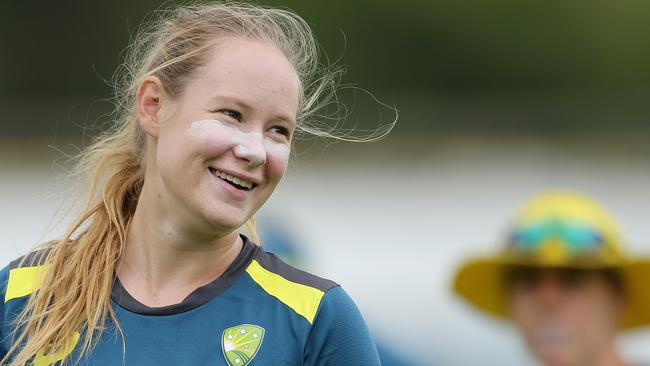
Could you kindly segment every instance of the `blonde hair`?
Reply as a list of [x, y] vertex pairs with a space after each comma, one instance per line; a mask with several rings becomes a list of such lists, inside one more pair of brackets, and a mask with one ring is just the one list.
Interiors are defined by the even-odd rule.
[[[117, 71], [115, 81], [115, 108], [113, 125], [78, 156], [73, 176], [81, 179], [82, 187], [87, 190], [81, 212], [68, 228], [61, 239], [43, 244], [35, 251], [37, 263], [47, 263], [48, 267], [40, 289], [30, 296], [25, 307], [15, 320], [13, 345], [0, 364], [27, 365], [38, 352], [56, 353], [70, 348], [73, 336], [77, 331], [82, 334], [78, 347], [79, 357], [88, 353], [104, 330], [109, 316], [121, 334], [121, 329], [111, 303], [111, 293], [116, 265], [123, 252], [128, 228], [135, 211], [144, 180], [146, 138], [138, 123], [135, 111], [135, 94], [144, 77], [155, 76], [161, 80], [168, 94], [173, 97], [181, 95], [188, 77], [204, 62], [215, 41], [222, 37], [242, 37], [272, 43], [282, 51], [293, 65], [301, 83], [301, 95], [298, 114], [298, 129], [308, 133], [350, 141], [367, 141], [382, 138], [392, 129], [394, 122], [370, 136], [352, 139], [348, 134], [338, 135], [330, 127], [310, 122], [309, 117], [324, 104], [334, 99], [337, 74], [319, 64], [319, 50], [310, 28], [303, 19], [290, 11], [234, 2], [184, 6], [156, 13], [158, 17], [141, 30], [128, 49], [125, 62]], [[254, 241], [258, 240], [252, 216], [246, 223]]]

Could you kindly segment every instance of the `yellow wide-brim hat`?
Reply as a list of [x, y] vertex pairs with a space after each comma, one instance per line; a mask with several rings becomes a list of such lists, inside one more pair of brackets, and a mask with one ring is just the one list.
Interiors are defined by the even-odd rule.
[[526, 204], [514, 220], [511, 235], [506, 241], [504, 249], [498, 255], [474, 258], [461, 265], [454, 279], [453, 286], [455, 292], [476, 308], [499, 318], [508, 318], [509, 314], [505, 284], [505, 275], [508, 269], [514, 267], [566, 268], [615, 270], [620, 274], [626, 296], [626, 310], [622, 317], [620, 326], [623, 330], [650, 324], [650, 291], [647, 286], [650, 281], [650, 258], [629, 258], [623, 252], [620, 231], [615, 219], [597, 203], [582, 195], [569, 192], [553, 192], [538, 196]]

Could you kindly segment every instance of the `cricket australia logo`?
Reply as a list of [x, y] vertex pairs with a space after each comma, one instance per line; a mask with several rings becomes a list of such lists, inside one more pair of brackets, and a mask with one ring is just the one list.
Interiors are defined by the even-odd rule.
[[265, 330], [261, 327], [254, 325], [244, 324], [233, 327], [224, 330], [221, 341], [223, 353], [228, 365], [233, 366], [247, 366], [253, 359], [261, 346], [264, 336]]

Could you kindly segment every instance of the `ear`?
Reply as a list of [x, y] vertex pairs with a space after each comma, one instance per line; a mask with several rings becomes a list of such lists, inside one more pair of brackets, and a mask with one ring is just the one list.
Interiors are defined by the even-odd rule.
[[162, 107], [162, 103], [165, 99], [165, 95], [164, 87], [160, 79], [154, 76], [148, 76], [141, 83], [136, 93], [136, 111], [139, 124], [146, 134], [154, 138], [158, 138], [160, 118], [160, 112]]

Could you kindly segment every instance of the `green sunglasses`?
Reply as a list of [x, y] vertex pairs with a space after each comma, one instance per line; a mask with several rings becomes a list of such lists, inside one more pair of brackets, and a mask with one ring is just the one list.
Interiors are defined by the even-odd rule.
[[600, 246], [604, 243], [604, 238], [601, 234], [586, 226], [579, 225], [558, 219], [549, 219], [538, 224], [532, 225], [516, 231], [510, 236], [510, 246], [526, 250], [533, 250], [539, 247], [543, 243], [549, 240], [555, 239], [560, 241], [575, 251], [581, 251], [593, 249]]

